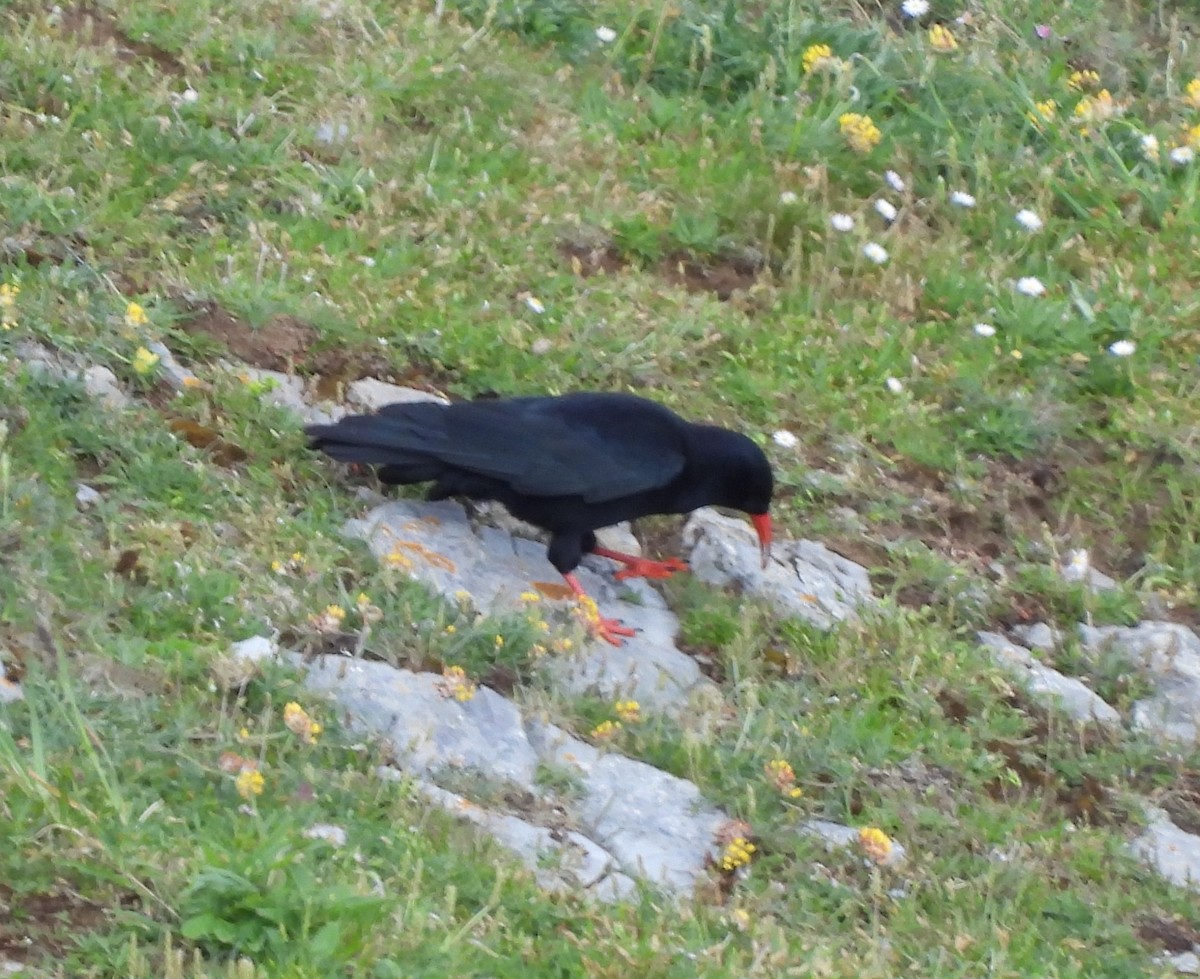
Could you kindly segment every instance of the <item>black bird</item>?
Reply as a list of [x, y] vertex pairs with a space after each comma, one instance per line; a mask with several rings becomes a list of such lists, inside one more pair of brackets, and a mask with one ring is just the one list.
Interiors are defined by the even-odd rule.
[[615, 620], [601, 618], [572, 572], [588, 552], [625, 564], [616, 577], [667, 577], [687, 566], [678, 560], [651, 561], [599, 547], [593, 530], [648, 515], [686, 513], [708, 504], [733, 508], [750, 513], [760, 542], [764, 567], [769, 556], [773, 527], [768, 513], [774, 478], [765, 454], [747, 436], [716, 426], [689, 422], [657, 403], [624, 393], [582, 393], [556, 396], [529, 396], [446, 404], [427, 402], [389, 404], [375, 414], [346, 416], [334, 424], [307, 427], [311, 446], [340, 461], [377, 465], [380, 481], [391, 484], [433, 483], [426, 497], [434, 501], [454, 496], [501, 502], [512, 515], [549, 531], [548, 559], [588, 610], [593, 632], [614, 645], [635, 633]]

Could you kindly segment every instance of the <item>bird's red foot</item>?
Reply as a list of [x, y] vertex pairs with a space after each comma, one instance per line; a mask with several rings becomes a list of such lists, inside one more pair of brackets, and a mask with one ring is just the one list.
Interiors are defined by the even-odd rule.
[[624, 580], [634, 578], [661, 579], [668, 579], [678, 572], [688, 571], [689, 565], [680, 559], [672, 557], [663, 561], [659, 561], [637, 558], [626, 562], [624, 567], [615, 573], [615, 579]]
[[620, 620], [600, 617], [593, 619], [589, 617], [587, 622], [590, 633], [596, 638], [618, 647], [622, 645], [624, 637], [632, 637], [637, 634], [635, 630], [622, 624]]

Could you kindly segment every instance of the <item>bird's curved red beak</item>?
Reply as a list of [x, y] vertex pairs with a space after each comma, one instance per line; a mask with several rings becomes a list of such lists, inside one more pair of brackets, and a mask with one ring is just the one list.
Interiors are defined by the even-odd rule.
[[752, 514], [751, 518], [759, 539], [763, 570], [767, 567], [769, 561], [773, 534], [771, 516], [765, 512], [761, 514]]

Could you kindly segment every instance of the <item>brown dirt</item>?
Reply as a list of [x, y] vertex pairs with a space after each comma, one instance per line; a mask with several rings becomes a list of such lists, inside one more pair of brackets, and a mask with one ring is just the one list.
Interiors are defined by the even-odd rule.
[[[724, 302], [731, 299], [735, 292], [747, 290], [754, 284], [762, 270], [760, 266], [746, 258], [734, 256], [699, 256], [680, 250], [669, 254], [653, 266], [654, 271], [671, 284], [695, 293], [711, 293]], [[559, 246], [560, 254], [567, 259], [576, 274], [584, 278], [599, 274], [614, 275], [635, 264], [611, 242], [592, 243], [580, 241], [565, 241]]]
[[164, 74], [179, 75], [184, 73], [184, 66], [177, 57], [152, 44], [132, 38], [122, 30], [108, 13], [90, 5], [84, 4], [63, 10], [58, 26], [61, 35], [96, 48], [114, 48], [117, 59], [125, 63], [133, 63], [139, 60], [151, 60]]
[[1157, 949], [1162, 949], [1170, 953], [1178, 953], [1192, 951], [1194, 945], [1200, 944], [1200, 930], [1191, 924], [1177, 919], [1148, 915], [1141, 920], [1137, 927], [1137, 936], [1144, 944]]
[[102, 903], [93, 902], [72, 891], [64, 884], [43, 893], [19, 893], [5, 883], [0, 883], [0, 956], [22, 964], [61, 957], [75, 947], [75, 937], [87, 932], [107, 930], [113, 909], [131, 909], [141, 905], [138, 896], [128, 891]]
[[192, 306], [191, 315], [181, 321], [180, 326], [186, 333], [206, 336], [223, 344], [233, 356], [248, 364], [262, 369], [289, 372], [308, 355], [309, 350], [320, 337], [314, 327], [288, 315], [276, 315], [261, 327], [256, 329], [234, 316], [214, 301]]

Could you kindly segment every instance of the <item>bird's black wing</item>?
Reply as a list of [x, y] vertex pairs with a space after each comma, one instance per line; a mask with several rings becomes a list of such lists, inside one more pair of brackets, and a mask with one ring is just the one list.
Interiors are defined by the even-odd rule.
[[686, 461], [683, 434], [688, 424], [660, 405], [628, 395], [583, 393], [557, 397], [530, 397], [460, 403], [443, 408], [398, 404], [385, 407], [376, 418], [387, 421], [389, 439], [408, 452], [433, 458], [451, 466], [503, 481], [517, 492], [531, 497], [578, 496], [588, 503], [609, 500], [662, 487], [679, 475]]

